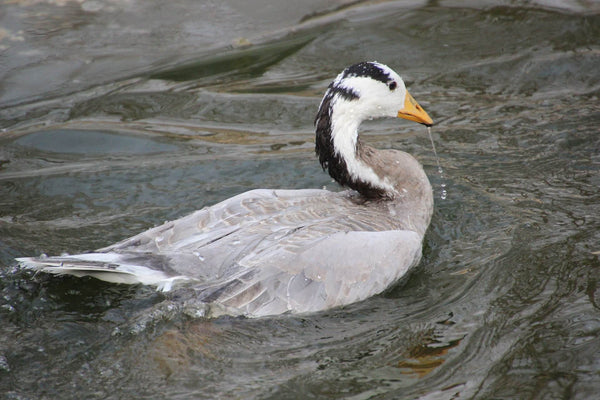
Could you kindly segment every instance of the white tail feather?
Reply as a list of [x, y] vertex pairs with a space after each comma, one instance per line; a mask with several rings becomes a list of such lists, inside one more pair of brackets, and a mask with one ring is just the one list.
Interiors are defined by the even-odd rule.
[[156, 287], [160, 291], [170, 291], [176, 282], [194, 280], [185, 276], [170, 276], [162, 271], [151, 269], [145, 266], [128, 264], [119, 262], [119, 255], [112, 253], [91, 253], [72, 256], [33, 258], [17, 258], [20, 265], [26, 268], [47, 273], [62, 275], [70, 275], [78, 277], [89, 276], [111, 283], [134, 284], [142, 284]]

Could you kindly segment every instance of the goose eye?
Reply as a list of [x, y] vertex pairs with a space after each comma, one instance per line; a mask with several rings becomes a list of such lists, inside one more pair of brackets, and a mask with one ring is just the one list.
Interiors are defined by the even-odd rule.
[[388, 86], [391, 91], [395, 90], [397, 86], [397, 83], [394, 81], [393, 81], [389, 83]]

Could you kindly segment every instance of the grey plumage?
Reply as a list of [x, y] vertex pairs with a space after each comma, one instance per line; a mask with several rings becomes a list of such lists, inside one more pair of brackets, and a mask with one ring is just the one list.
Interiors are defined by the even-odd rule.
[[[356, 132], [347, 132], [356, 136], [353, 154], [348, 154], [329, 136], [329, 154], [320, 154], [327, 164], [334, 157], [357, 168], [369, 169], [357, 178], [350, 169], [345, 172], [350, 179], [341, 183], [357, 189], [337, 193], [324, 190], [255, 190], [247, 192], [92, 253], [72, 256], [18, 259], [23, 266], [55, 274], [88, 275], [111, 282], [149, 284], [166, 291], [181, 283], [193, 286], [201, 300], [231, 307], [251, 316], [271, 315], [286, 312], [304, 312], [317, 311], [358, 301], [381, 292], [395, 282], [420, 261], [422, 240], [432, 215], [433, 201], [431, 186], [420, 164], [409, 154], [394, 150], [377, 150], [361, 142]], [[390, 79], [404, 87], [401, 78], [381, 64], [372, 63], [348, 74], [347, 69], [334, 81], [321, 105], [316, 123], [318, 132], [320, 116], [333, 114], [342, 102], [360, 101], [335, 91], [335, 85], [342, 87], [348, 78], [369, 80], [353, 90], [359, 97], [369, 97], [369, 90], [395, 90], [387, 87]], [[376, 186], [380, 179], [391, 190]], [[403, 101], [407, 93], [393, 93]], [[332, 118], [327, 124], [329, 130], [336, 121]], [[368, 77], [375, 70], [379, 79]], [[375, 184], [361, 177], [373, 177]], [[368, 75], [360, 76], [356, 71], [362, 71]], [[400, 102], [390, 96], [389, 101]]]

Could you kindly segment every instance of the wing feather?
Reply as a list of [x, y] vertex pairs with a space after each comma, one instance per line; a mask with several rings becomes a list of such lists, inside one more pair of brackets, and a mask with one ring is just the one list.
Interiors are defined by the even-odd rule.
[[169, 290], [174, 279], [186, 278], [197, 282], [201, 298], [241, 309], [251, 315], [268, 315], [292, 310], [301, 312], [320, 310], [357, 301], [381, 292], [420, 260], [422, 236], [407, 229], [391, 216], [385, 202], [371, 204], [367, 207], [357, 202], [349, 194], [310, 189], [306, 190], [253, 190], [154, 228], [91, 254], [69, 256], [64, 258], [21, 259], [23, 264], [52, 273], [67, 273], [79, 276], [89, 275], [114, 282], [154, 284]]

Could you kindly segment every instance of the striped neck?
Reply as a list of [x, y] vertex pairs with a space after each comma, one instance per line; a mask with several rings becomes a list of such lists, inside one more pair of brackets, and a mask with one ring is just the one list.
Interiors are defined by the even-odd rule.
[[358, 133], [358, 128], [365, 117], [359, 113], [352, 100], [359, 98], [356, 94], [344, 88], [337, 88], [331, 85], [323, 99], [315, 121], [316, 129], [316, 152], [323, 169], [328, 171], [331, 177], [343, 186], [356, 190], [367, 198], [374, 198], [393, 197], [396, 192], [393, 185], [383, 176], [378, 175], [366, 161], [366, 153], [377, 151], [361, 143]]

